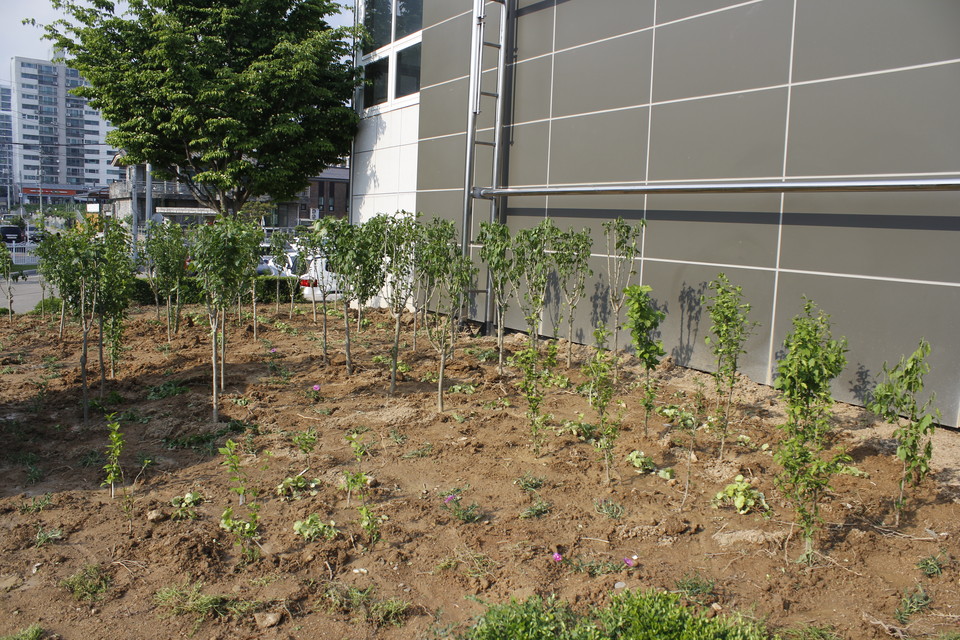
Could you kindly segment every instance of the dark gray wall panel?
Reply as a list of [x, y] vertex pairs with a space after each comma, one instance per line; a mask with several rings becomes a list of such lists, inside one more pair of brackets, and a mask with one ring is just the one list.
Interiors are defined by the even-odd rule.
[[424, 0], [423, 9], [423, 23], [424, 27], [428, 27], [442, 21], [465, 12], [471, 12], [473, 3], [469, 0]]
[[520, 123], [548, 118], [550, 114], [550, 109], [552, 74], [552, 58], [544, 57], [514, 65], [511, 70], [513, 76], [512, 89], [513, 100], [512, 104], [513, 110], [510, 116], [513, 122]]
[[643, 219], [644, 197], [634, 195], [620, 195], [618, 196], [575, 196], [555, 197], [550, 200], [550, 213], [559, 228], [565, 229], [572, 228], [581, 229], [585, 227], [591, 230], [593, 241], [593, 252], [601, 254], [606, 252], [603, 231], [603, 222], [620, 216], [631, 224], [640, 224]]
[[607, 0], [587, 2], [574, 0], [559, 3], [557, 7], [556, 46], [558, 50], [618, 35], [627, 32], [649, 27], [653, 25], [654, 0]]
[[418, 157], [418, 177], [417, 186], [418, 190], [431, 189], [462, 188], [464, 179], [465, 143], [465, 136], [458, 135], [439, 139], [420, 141]]
[[467, 14], [456, 18], [432, 28], [424, 34], [422, 44], [421, 73], [421, 86], [424, 87], [468, 75], [470, 62], [471, 15]]
[[788, 166], [789, 175], [869, 174], [880, 173], [916, 173], [960, 170], [960, 127], [956, 126], [956, 105], [960, 103], [960, 63], [948, 65], [795, 87], [792, 98]]
[[550, 180], [552, 184], [565, 183], [635, 181], [644, 179], [646, 152], [647, 108], [634, 109], [554, 120], [551, 137], [550, 158]]
[[513, 126], [506, 132], [505, 139], [508, 143], [507, 184], [512, 185], [535, 184], [545, 184], [547, 179], [546, 164], [547, 158], [548, 126], [546, 122]]
[[651, 32], [642, 32], [558, 53], [554, 58], [553, 113], [555, 117], [644, 104], [648, 103], [652, 36]]
[[776, 349], [780, 350], [785, 335], [792, 330], [792, 317], [802, 312], [802, 295], [807, 295], [832, 317], [834, 337], [846, 336], [849, 342], [846, 370], [834, 385], [834, 396], [841, 400], [862, 404], [865, 390], [870, 391], [881, 372], [883, 361], [894, 363], [903, 355], [912, 353], [923, 336], [931, 343], [932, 351], [929, 360], [931, 371], [926, 380], [926, 389], [937, 394], [937, 403], [947, 423], [958, 424], [958, 381], [960, 377], [960, 359], [957, 346], [955, 317], [960, 305], [960, 288], [902, 283], [782, 274], [780, 278], [777, 312]]
[[518, 0], [517, 5], [515, 31], [515, 42], [516, 60], [521, 60], [549, 53], [553, 50], [555, 16], [554, 11], [555, 0]]
[[423, 213], [425, 221], [435, 217], [452, 220], [459, 224], [462, 218], [462, 192], [417, 192], [417, 211]]
[[956, 249], [960, 241], [960, 193], [849, 194], [789, 194], [785, 201], [781, 264], [783, 268], [927, 280], [960, 282], [960, 254]]
[[665, 1], [661, 0], [657, 4], [657, 23], [661, 24], [675, 20], [713, 11], [741, 3], [743, 0], [669, 0]]
[[725, 264], [776, 267], [777, 241], [780, 197], [776, 195], [760, 195], [733, 194], [729, 195], [695, 195], [652, 196], [648, 197], [646, 257]]
[[464, 79], [423, 89], [420, 94], [419, 138], [427, 138], [465, 132], [467, 123], [467, 93], [468, 79]]
[[798, 3], [794, 67], [794, 80], [799, 81], [861, 73], [960, 58], [960, 4], [954, 0], [846, 0], [804, 0]]
[[773, 90], [653, 106], [650, 172], [650, 179], [661, 180], [727, 178], [747, 178], [781, 175], [787, 93], [786, 89]]
[[785, 84], [788, 80], [792, 15], [792, 0], [767, 0], [758, 4], [753, 4], [666, 26], [657, 30], [653, 88], [655, 101], [659, 101]]
[[[661, 336], [665, 349], [677, 364], [709, 371], [714, 369], [713, 356], [703, 339], [710, 334], [711, 321], [707, 307], [709, 303], [700, 303], [700, 296], [713, 294], [706, 286], [718, 276], [718, 269], [688, 264], [663, 263], [647, 260], [644, 266], [644, 284], [652, 287], [651, 295], [667, 315], [661, 326]], [[743, 300], [753, 306], [749, 319], [760, 323], [745, 345], [747, 353], [741, 360], [741, 370], [753, 380], [764, 381], [766, 377], [770, 330], [769, 311], [772, 302], [774, 276], [772, 272], [742, 269], [725, 269], [725, 274], [733, 284], [743, 287]], [[624, 338], [629, 341], [629, 331]]]

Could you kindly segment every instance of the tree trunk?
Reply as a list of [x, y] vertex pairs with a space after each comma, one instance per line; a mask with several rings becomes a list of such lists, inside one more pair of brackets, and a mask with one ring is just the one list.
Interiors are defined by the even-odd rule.
[[100, 370], [100, 386], [98, 396], [101, 401], [103, 400], [106, 383], [106, 369], [104, 359], [104, 329], [105, 325], [102, 313], [99, 317], [99, 330], [98, 351], [98, 355]]
[[498, 309], [497, 318], [497, 336], [498, 358], [498, 375], [503, 378], [504, 372], [505, 357], [504, 336], [504, 314], [502, 310]]
[[252, 299], [253, 317], [254, 339], [258, 341], [258, 315], [257, 310], [256, 287], [256, 282], [254, 279], [252, 287]]
[[276, 299], [275, 314], [279, 317], [280, 303], [280, 279], [277, 275], [276, 284]]
[[444, 410], [444, 394], [443, 389], [445, 373], [445, 368], [447, 356], [447, 350], [445, 347], [441, 350], [438, 380], [438, 412], [442, 413]]
[[212, 398], [213, 420], [215, 424], [219, 422], [218, 409], [218, 402], [219, 398], [218, 393], [217, 375], [218, 371], [218, 333], [216, 313], [210, 314], [212, 342]]
[[220, 390], [223, 391], [225, 387], [225, 366], [226, 362], [225, 358], [226, 350], [226, 314], [224, 310], [222, 320], [220, 323], [220, 330], [221, 334], [220, 341]]
[[[322, 322], [322, 346], [323, 362], [325, 366], [328, 364], [327, 323], [328, 320], [327, 315], [327, 310], [326, 293], [324, 292], [322, 300], [323, 313]], [[315, 311], [315, 300], [314, 302], [314, 313]]]
[[61, 300], [60, 320], [59, 325], [59, 337], [62, 341], [63, 338], [65, 321], [65, 301]]
[[349, 303], [344, 299], [344, 314], [345, 336], [344, 349], [345, 347], [346, 368], [348, 376], [352, 374], [352, 364], [350, 346], [350, 335], [349, 331], [350, 327], [350, 321], [348, 312], [349, 310]]
[[82, 323], [82, 350], [80, 360], [81, 380], [83, 403], [83, 422], [84, 426], [88, 426], [89, 422], [89, 392], [87, 376], [88, 341], [89, 329], [89, 324], [84, 316]]
[[168, 345], [172, 340], [171, 329], [171, 325], [173, 320], [172, 315], [171, 300], [171, 296], [167, 294], [166, 299], [166, 319], [167, 339]]
[[395, 332], [392, 350], [392, 367], [390, 391], [391, 396], [395, 395], [399, 348], [399, 340], [401, 328], [401, 314], [397, 312], [395, 324]]

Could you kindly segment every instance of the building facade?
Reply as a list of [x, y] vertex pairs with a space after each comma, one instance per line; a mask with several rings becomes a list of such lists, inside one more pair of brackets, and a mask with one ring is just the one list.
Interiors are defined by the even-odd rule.
[[[956, 105], [960, 104], [960, 4], [942, 0], [520, 0], [507, 0], [505, 91], [499, 98], [504, 112], [501, 186], [518, 188], [677, 185], [736, 186], [748, 183], [942, 182], [960, 178], [960, 127], [956, 127]], [[676, 363], [709, 371], [712, 359], [704, 340], [711, 324], [700, 298], [720, 271], [742, 287], [758, 327], [748, 342], [742, 369], [756, 382], [772, 383], [784, 339], [807, 296], [832, 316], [834, 335], [849, 338], [848, 366], [834, 388], [837, 398], [864, 403], [883, 365], [913, 351], [922, 337], [932, 343], [928, 381], [947, 424], [960, 424], [960, 342], [954, 334], [960, 311], [960, 193], [941, 186], [928, 191], [709, 193], [550, 195], [514, 195], [500, 199], [499, 217], [515, 231], [550, 217], [562, 228], [590, 228], [595, 238], [587, 301], [605, 287], [602, 222], [617, 216], [645, 225], [636, 281], [651, 286], [658, 306], [668, 313], [660, 335]], [[361, 58], [379, 91], [366, 89], [354, 165], [354, 215], [357, 220], [402, 208], [449, 218], [461, 226], [467, 157], [475, 161], [472, 186], [491, 186], [496, 182], [488, 146], [467, 153], [472, 30], [476, 19], [473, 0], [422, 0], [421, 31], [398, 38], [396, 6], [388, 32], [382, 2], [361, 2], [392, 38]], [[477, 140], [489, 143], [495, 131], [497, 68], [495, 47], [482, 53]], [[402, 52], [415, 40], [418, 46], [419, 92], [401, 95]], [[585, 343], [603, 307], [584, 302], [576, 311], [577, 335]], [[476, 227], [489, 214], [487, 201], [473, 201], [468, 238], [474, 256]], [[497, 40], [500, 3], [486, 2], [486, 40]], [[555, 298], [545, 312], [544, 327], [559, 310]], [[525, 327], [515, 309], [508, 324]], [[480, 295], [475, 305], [481, 320], [485, 302]]]
[[10, 211], [13, 201], [14, 183], [13, 144], [13, 121], [14, 115], [12, 107], [12, 87], [0, 85], [0, 206], [6, 211]]
[[116, 152], [106, 144], [105, 137], [110, 128], [97, 112], [89, 107], [86, 99], [72, 95], [70, 90], [85, 83], [77, 71], [61, 63], [15, 56], [11, 63], [12, 87], [14, 153], [14, 179], [26, 201], [37, 201], [41, 193], [48, 199], [53, 196], [68, 197], [101, 187], [123, 177], [122, 170], [112, 166], [111, 162]]

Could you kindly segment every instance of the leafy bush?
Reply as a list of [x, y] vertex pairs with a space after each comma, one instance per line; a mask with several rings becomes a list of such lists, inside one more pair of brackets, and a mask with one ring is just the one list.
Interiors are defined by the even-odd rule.
[[98, 565], [90, 564], [84, 566], [77, 572], [61, 582], [61, 586], [67, 588], [78, 601], [96, 602], [109, 589], [112, 583], [112, 577]]

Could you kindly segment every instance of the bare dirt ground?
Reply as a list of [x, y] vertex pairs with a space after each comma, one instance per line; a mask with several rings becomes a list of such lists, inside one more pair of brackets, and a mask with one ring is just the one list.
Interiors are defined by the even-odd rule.
[[[231, 326], [220, 424], [210, 422], [210, 340], [199, 310], [170, 344], [152, 309], [131, 314], [123, 358], [88, 426], [82, 426], [78, 326], [70, 325], [60, 341], [55, 320], [24, 316], [0, 323], [0, 417], [0, 635], [38, 624], [53, 638], [445, 638], [486, 611], [484, 605], [552, 593], [582, 609], [600, 605], [620, 588], [682, 590], [694, 606], [761, 619], [777, 630], [828, 626], [844, 638], [924, 637], [960, 632], [960, 468], [956, 432], [940, 431], [935, 440], [934, 474], [910, 496], [900, 527], [894, 527], [891, 504], [900, 472], [890, 429], [855, 407], [837, 406], [838, 445], [846, 447], [864, 477], [840, 476], [824, 505], [819, 559], [812, 568], [794, 563], [803, 545], [791, 524], [795, 514], [773, 485], [782, 409], [773, 390], [744, 381], [734, 419], [734, 442], [720, 462], [716, 435], [700, 432], [685, 499], [687, 459], [679, 437], [657, 416], [651, 416], [646, 437], [636, 381], [641, 373], [628, 359], [619, 395], [624, 429], [615, 447], [615, 482], [607, 484], [598, 451], [569, 432], [551, 431], [539, 455], [533, 449], [515, 371], [499, 379], [495, 360], [481, 361], [495, 345], [493, 339], [464, 337], [450, 369], [446, 412], [436, 411], [434, 353], [422, 336], [415, 353], [407, 317], [401, 358], [410, 368], [390, 398], [388, 367], [373, 358], [387, 355], [393, 322], [385, 312], [368, 312], [369, 326], [354, 336], [355, 375], [345, 373], [341, 321], [331, 320], [331, 363], [323, 365], [319, 330], [306, 306], [292, 318], [263, 309], [257, 340], [248, 320]], [[245, 563], [233, 536], [218, 526], [227, 505], [244, 515], [218, 448], [235, 439], [250, 487], [258, 491], [260, 559]], [[344, 473], [357, 469], [346, 435], [353, 430], [370, 449], [362, 469], [372, 476], [369, 504], [380, 519], [381, 540], [371, 545], [358, 521], [358, 500], [341, 489]], [[176, 614], [156, 597], [164, 589], [200, 585], [202, 594], [222, 596], [249, 606], [198, 620], [198, 614]], [[658, 371], [661, 403], [694, 402], [701, 381], [712, 407], [712, 380], [705, 374], [666, 365]], [[712, 497], [739, 474], [752, 479], [773, 510], [765, 515], [712, 507]], [[553, 427], [594, 413], [575, 389], [583, 375], [562, 365], [556, 371], [573, 379], [570, 388], [550, 388], [545, 404]], [[124, 435], [125, 491], [113, 499], [103, 486], [108, 413], [116, 415]], [[96, 601], [76, 600], [62, 582], [90, 564], [110, 577], [110, 587]], [[292, 525], [314, 513], [340, 530], [336, 539], [305, 542]], [[299, 475], [319, 482], [315, 493], [284, 501], [274, 490], [286, 478]], [[658, 468], [674, 467], [674, 480], [636, 472], [624, 459], [634, 449], [650, 455]], [[550, 507], [539, 517], [520, 517], [537, 499], [515, 483], [524, 474], [544, 479], [538, 497]], [[461, 523], [443, 504], [454, 489], [482, 515], [477, 523]], [[195, 519], [173, 519], [172, 499], [193, 490], [204, 495]], [[929, 606], [897, 622], [895, 611], [919, 586], [930, 598]], [[940, 554], [942, 574], [928, 578], [916, 567], [919, 560]], [[409, 603], [397, 626], [374, 602]], [[375, 588], [351, 602], [330, 596], [350, 589]], [[292, 438], [303, 433], [316, 435], [313, 451], [303, 451]], [[602, 500], [623, 507], [617, 519], [597, 511]], [[95, 399], [99, 392], [95, 350], [91, 355]], [[151, 400], [178, 385], [184, 393]], [[582, 363], [590, 350], [578, 346], [575, 356]], [[520, 336], [508, 341], [511, 350], [521, 346]], [[134, 482], [144, 458], [152, 461]]]

